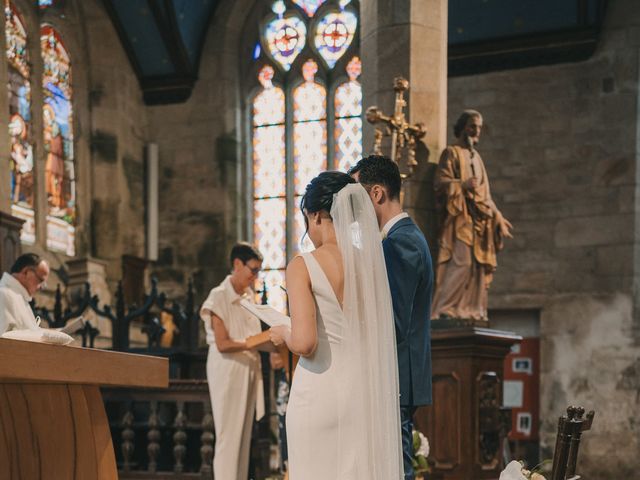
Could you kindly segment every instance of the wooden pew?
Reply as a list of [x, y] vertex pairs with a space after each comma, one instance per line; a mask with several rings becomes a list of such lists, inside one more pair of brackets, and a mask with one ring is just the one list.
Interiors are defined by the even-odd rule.
[[168, 387], [168, 359], [91, 349], [0, 339], [0, 466], [0, 480], [47, 480], [51, 479], [80, 480], [109, 480], [118, 478], [114, 451], [108, 423], [99, 386]]

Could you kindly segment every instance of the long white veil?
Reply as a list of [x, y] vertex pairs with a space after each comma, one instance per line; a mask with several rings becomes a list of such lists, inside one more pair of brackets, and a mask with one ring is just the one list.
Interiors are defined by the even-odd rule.
[[403, 478], [403, 471], [399, 403], [399, 385], [393, 310], [379, 228], [369, 195], [360, 184], [349, 184], [335, 195], [331, 211], [339, 248], [343, 257], [345, 281], [343, 306], [345, 321], [342, 332], [343, 360], [339, 383], [345, 393], [341, 398], [338, 439], [340, 451], [338, 470], [340, 480], [348, 480], [364, 478], [371, 480], [398, 480]]

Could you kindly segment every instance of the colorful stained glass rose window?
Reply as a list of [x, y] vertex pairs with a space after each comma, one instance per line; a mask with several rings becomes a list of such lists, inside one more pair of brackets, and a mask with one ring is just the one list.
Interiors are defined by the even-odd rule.
[[355, 14], [350, 11], [345, 10], [338, 12], [328, 12], [318, 23], [315, 34], [315, 46], [318, 51], [329, 67], [333, 68], [338, 60], [343, 56], [351, 44], [353, 40], [357, 26], [357, 18]]
[[303, 20], [299, 17], [294, 15], [276, 18], [267, 25], [265, 33], [265, 38], [269, 53], [278, 64], [285, 70], [289, 70], [293, 62], [303, 49], [306, 43], [307, 28]]

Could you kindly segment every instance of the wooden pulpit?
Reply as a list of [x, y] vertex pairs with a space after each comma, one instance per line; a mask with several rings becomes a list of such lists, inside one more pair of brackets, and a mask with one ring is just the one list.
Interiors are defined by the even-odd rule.
[[0, 480], [48, 480], [52, 479], [71, 480], [118, 479], [115, 455], [106, 414], [99, 386], [146, 387], [168, 387], [168, 359], [115, 352], [4, 339], [0, 339]]
[[433, 402], [431, 406], [418, 408], [415, 417], [416, 427], [426, 435], [431, 447], [430, 460], [434, 462], [434, 474], [439, 475], [446, 480], [467, 480], [498, 479], [502, 466], [502, 443], [510, 427], [505, 424], [505, 417], [511, 418], [502, 408], [504, 360], [512, 345], [521, 341], [521, 337], [512, 333], [485, 328], [469, 327], [432, 329]]

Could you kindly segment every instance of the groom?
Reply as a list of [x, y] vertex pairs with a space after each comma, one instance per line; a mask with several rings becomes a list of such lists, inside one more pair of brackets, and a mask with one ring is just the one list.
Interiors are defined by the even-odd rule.
[[430, 311], [433, 283], [432, 261], [425, 237], [407, 213], [403, 212], [400, 200], [401, 178], [397, 164], [385, 156], [371, 155], [360, 160], [348, 173], [369, 192], [383, 236], [383, 248], [393, 304], [399, 371], [401, 423], [405, 480], [414, 480], [414, 471], [412, 465], [413, 450], [412, 443], [413, 417], [416, 407], [432, 404], [431, 366]]

